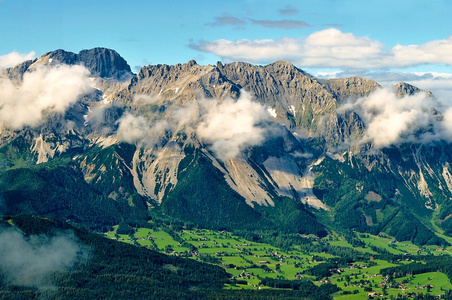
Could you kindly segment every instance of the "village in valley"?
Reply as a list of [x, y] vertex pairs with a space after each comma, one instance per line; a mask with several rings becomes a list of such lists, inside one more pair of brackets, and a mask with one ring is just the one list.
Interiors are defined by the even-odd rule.
[[[354, 247], [338, 235], [332, 234], [324, 240], [309, 236], [304, 237], [311, 241], [314, 247], [307, 247], [302, 245], [281, 249], [266, 243], [250, 241], [226, 231], [218, 231], [203, 229], [191, 229], [173, 230], [168, 227], [150, 228], [137, 228], [127, 234], [117, 234], [118, 226], [114, 226], [113, 230], [107, 233], [107, 237], [164, 253], [222, 266], [230, 276], [230, 282], [224, 289], [266, 289], [270, 288], [297, 289], [296, 280], [312, 280], [316, 285], [335, 284], [340, 290], [335, 294], [335, 299], [357, 299], [394, 297], [402, 295], [407, 297], [420, 293], [428, 293], [432, 295], [440, 295], [452, 286], [446, 274], [439, 272], [428, 272], [420, 274], [407, 273], [399, 277], [381, 274], [382, 269], [413, 263], [424, 255], [435, 256], [450, 256], [449, 248], [434, 246], [419, 247], [409, 242], [397, 242], [391, 237], [383, 234], [376, 236], [368, 234], [358, 235], [365, 246]], [[334, 253], [327, 251], [315, 252], [323, 243], [335, 249], [350, 249], [364, 254], [365, 260], [344, 261]], [[398, 258], [392, 261], [383, 259], [382, 253], [388, 253]], [[266, 285], [266, 278], [278, 280], [278, 286], [274, 282]]]

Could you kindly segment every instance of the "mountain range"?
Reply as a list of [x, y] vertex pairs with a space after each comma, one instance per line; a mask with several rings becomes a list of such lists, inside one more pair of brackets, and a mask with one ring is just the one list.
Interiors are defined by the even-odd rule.
[[323, 237], [334, 231], [346, 234], [363, 233], [385, 233], [400, 241], [409, 240], [418, 245], [447, 243], [441, 236], [452, 234], [452, 174], [448, 110], [431, 93], [405, 83], [399, 83], [393, 87], [383, 87], [373, 80], [356, 77], [341, 79], [318, 79], [288, 62], [277, 62], [264, 66], [239, 62], [202, 66], [193, 61], [184, 64], [143, 66], [135, 75], [125, 60], [112, 49], [96, 48], [75, 53], [58, 49], [3, 71], [0, 81], [0, 213], [6, 215], [31, 214], [56, 217], [100, 232], [118, 223], [138, 224], [156, 216], [185, 222], [208, 228], [234, 230], [266, 230], [291, 234], [310, 234]]

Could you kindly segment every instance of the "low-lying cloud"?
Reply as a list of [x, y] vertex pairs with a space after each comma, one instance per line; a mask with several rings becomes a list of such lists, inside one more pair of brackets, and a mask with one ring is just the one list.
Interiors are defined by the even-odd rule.
[[27, 54], [22, 54], [15, 51], [5, 55], [1, 55], [0, 58], [0, 69], [3, 69], [7, 68], [12, 67], [23, 62], [27, 60], [30, 60], [35, 58], [36, 53], [33, 51]]
[[245, 61], [255, 63], [268, 63], [278, 60], [289, 60], [302, 67], [325, 68], [366, 69], [405, 68], [428, 64], [452, 65], [452, 58], [449, 54], [452, 48], [452, 36], [445, 39], [432, 41], [419, 45], [397, 45], [387, 50], [384, 44], [368, 37], [362, 37], [349, 33], [345, 33], [333, 27], [322, 31], [315, 32], [306, 37], [292, 38], [250, 40], [246, 39], [230, 40], [202, 41], [188, 45], [193, 49], [218, 55], [226, 62], [235, 61]]
[[86, 68], [79, 66], [58, 65], [53, 67], [45, 66], [41, 66], [30, 72], [26, 72], [20, 85], [15, 85], [8, 77], [0, 77], [0, 121], [1, 125], [15, 130], [20, 129], [25, 126], [38, 126], [42, 120], [43, 116], [46, 112], [64, 112], [71, 104], [76, 102], [81, 96], [92, 90], [91, 83], [88, 77], [89, 72]]
[[199, 138], [205, 142], [211, 145], [211, 149], [219, 159], [224, 161], [236, 157], [248, 147], [258, 145], [262, 143], [266, 137], [267, 128], [264, 123], [270, 119], [268, 113], [264, 107], [257, 103], [251, 101], [249, 94], [242, 92], [241, 96], [237, 101], [230, 99], [225, 100], [221, 102], [213, 101], [204, 101], [203, 106], [205, 110], [202, 119], [197, 128], [196, 132]]
[[146, 119], [142, 116], [136, 116], [129, 113], [125, 113], [119, 121], [118, 119], [119, 126], [117, 132], [117, 136], [119, 139], [128, 143], [133, 143], [144, 138], [148, 133], [150, 128]]
[[68, 271], [76, 263], [85, 263], [89, 260], [90, 248], [80, 243], [71, 231], [63, 232], [53, 237], [31, 236], [27, 238], [17, 231], [11, 229], [7, 229], [0, 232], [0, 271], [6, 281], [12, 284], [21, 286], [34, 287], [41, 289], [46, 289], [53, 288], [52, 283], [52, 275], [56, 273]]
[[224, 161], [238, 156], [248, 147], [259, 145], [270, 135], [274, 134], [274, 129], [269, 127], [270, 117], [266, 109], [258, 103], [252, 101], [249, 94], [243, 91], [238, 99], [225, 99], [221, 101], [214, 99], [199, 99], [184, 106], [174, 106], [163, 120], [159, 118], [149, 119], [142, 116], [130, 113], [125, 114], [119, 121], [117, 136], [120, 140], [131, 143], [140, 143], [149, 146], [159, 145], [158, 140], [169, 135], [173, 135], [182, 131], [188, 136], [194, 135], [211, 149], [218, 159]]
[[[372, 142], [375, 148], [382, 148], [407, 142], [412, 143], [427, 143], [440, 140], [452, 141], [452, 108], [445, 107], [438, 101], [434, 98], [429, 96], [424, 92], [420, 92], [414, 95], [407, 95], [401, 98], [397, 96], [391, 89], [385, 88], [381, 88], [372, 93], [367, 97], [361, 98], [354, 102], [343, 105], [339, 110], [353, 110], [357, 112], [366, 124], [366, 129], [363, 137], [361, 143]], [[436, 109], [445, 111], [442, 116]]]
[[132, 114], [131, 112], [127, 112], [116, 122], [119, 124], [116, 136], [117, 138], [122, 141], [133, 144], [135, 143], [143, 145], [147, 147], [152, 147], [156, 145], [160, 145], [160, 141], [167, 137], [167, 132], [174, 131], [176, 123], [171, 124], [166, 120], [150, 120], [140, 115]]

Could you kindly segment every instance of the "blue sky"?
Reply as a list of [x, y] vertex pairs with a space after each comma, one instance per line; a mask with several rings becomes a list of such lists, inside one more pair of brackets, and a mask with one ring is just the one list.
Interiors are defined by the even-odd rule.
[[449, 90], [452, 76], [452, 35], [452, 1], [440, 0], [422, 1], [418, 0], [366, 1], [349, 0], [287, 1], [252, 0], [208, 1], [128, 1], [8, 0], [0, 0], [0, 61], [0, 66], [7, 67], [7, 58], [12, 64], [13, 51], [16, 59], [35, 57], [56, 49], [63, 49], [75, 52], [94, 47], [105, 47], [115, 49], [128, 61], [135, 72], [143, 65], [164, 63], [169, 64], [182, 63], [194, 59], [200, 64], [213, 64], [219, 60], [226, 62], [241, 60], [264, 65], [276, 60], [289, 60], [299, 67], [318, 76], [330, 77], [355, 75], [370, 77], [380, 82], [408, 81], [423, 88]]

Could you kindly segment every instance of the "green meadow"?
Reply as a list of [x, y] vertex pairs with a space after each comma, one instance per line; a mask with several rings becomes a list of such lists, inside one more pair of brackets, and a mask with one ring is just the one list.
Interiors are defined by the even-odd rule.
[[[410, 263], [412, 257], [427, 254], [439, 255], [437, 247], [420, 247], [408, 242], [395, 242], [392, 237], [383, 235], [358, 234], [365, 247], [354, 247], [343, 238], [336, 235], [326, 239], [329, 245], [351, 249], [373, 256], [379, 255], [375, 250], [398, 255], [402, 258], [395, 263], [379, 259], [372, 259], [368, 261], [356, 261], [338, 270], [332, 270], [329, 276], [320, 278], [305, 273], [310, 269], [335, 257], [328, 253], [305, 251], [301, 245], [295, 245], [289, 249], [280, 249], [269, 244], [253, 242], [225, 231], [216, 231], [204, 229], [187, 229], [176, 231], [160, 228], [137, 228], [133, 234], [125, 235], [116, 233], [118, 226], [114, 226], [112, 231], [105, 233], [107, 237], [117, 239], [124, 242], [146, 247], [171, 255], [183, 256], [192, 259], [222, 266], [235, 280], [225, 286], [225, 289], [248, 289], [269, 288], [264, 286], [258, 286], [263, 278], [269, 278], [289, 280], [297, 280], [303, 278], [311, 280], [317, 285], [321, 285], [327, 282], [337, 285], [341, 290], [335, 294], [335, 299], [368, 299], [370, 294], [391, 296], [406, 295], [410, 292], [440, 295], [443, 290], [452, 289], [452, 284], [445, 274], [438, 272], [431, 272], [408, 277], [397, 278], [389, 283], [380, 273], [381, 269]], [[442, 249], [441, 254], [448, 254], [448, 249]]]

